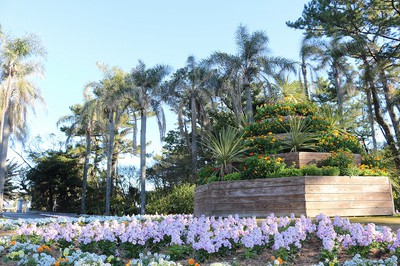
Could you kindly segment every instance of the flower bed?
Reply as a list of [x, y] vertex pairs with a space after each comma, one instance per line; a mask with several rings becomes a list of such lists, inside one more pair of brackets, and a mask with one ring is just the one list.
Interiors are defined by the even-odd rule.
[[[395, 233], [388, 227], [378, 227], [373, 224], [363, 225], [350, 223], [348, 219], [336, 217], [333, 220], [321, 214], [313, 220], [304, 216], [296, 217], [292, 216], [279, 218], [272, 214], [261, 220], [231, 216], [225, 218], [203, 217], [194, 217], [185, 215], [165, 216], [126, 217], [122, 218], [111, 217], [100, 220], [89, 221], [72, 219], [67, 221], [51, 220], [39, 223], [35, 221], [19, 221], [13, 237], [0, 239], [1, 258], [4, 263], [17, 262], [21, 265], [168, 265], [228, 265], [272, 265], [280, 264], [293, 265], [367, 265], [366, 260], [371, 258], [371, 251], [380, 250], [375, 253], [375, 260], [382, 259], [381, 264], [370, 260], [368, 265], [397, 265], [397, 257], [400, 252], [400, 230]], [[312, 257], [304, 258], [304, 254], [310, 249], [310, 243], [316, 253]], [[13, 223], [5, 223], [1, 229], [13, 228]]]

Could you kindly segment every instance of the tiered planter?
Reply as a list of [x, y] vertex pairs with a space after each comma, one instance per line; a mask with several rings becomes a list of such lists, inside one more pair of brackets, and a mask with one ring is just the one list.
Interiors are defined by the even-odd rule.
[[196, 188], [194, 203], [194, 216], [204, 215], [209, 216], [225, 216], [238, 214], [242, 216], [257, 216], [262, 217], [274, 213], [278, 216], [294, 214], [298, 216], [304, 214], [310, 217], [314, 217], [320, 213], [331, 216], [337, 215], [344, 216], [387, 215], [394, 215], [394, 208], [390, 182], [388, 177], [380, 176], [376, 177], [356, 176], [305, 176], [301, 177], [293, 177], [223, 182], [210, 183]]
[[[274, 154], [270, 156], [283, 158], [284, 162], [289, 166], [295, 164], [297, 168], [304, 166], [312, 164], [317, 164], [321, 161], [331, 156], [331, 153], [311, 152], [293, 152], [289, 153], [286, 153]], [[362, 158], [360, 154], [353, 154], [353, 160], [354, 164], [358, 166], [359, 165], [361, 164], [361, 160]]]

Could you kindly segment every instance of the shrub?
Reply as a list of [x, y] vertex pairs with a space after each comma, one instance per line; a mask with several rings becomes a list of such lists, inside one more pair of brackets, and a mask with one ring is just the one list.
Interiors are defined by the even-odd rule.
[[381, 169], [375, 166], [373, 166], [362, 164], [362, 165], [358, 167], [358, 175], [363, 176], [388, 176], [389, 174], [385, 169]]
[[362, 148], [359, 142], [355, 136], [350, 135], [346, 133], [342, 134], [336, 131], [329, 132], [323, 131], [318, 140], [318, 150], [322, 152], [330, 152], [334, 151], [347, 150], [353, 153], [362, 153]]
[[231, 181], [240, 180], [241, 178], [241, 173], [239, 172], [233, 172], [235, 173], [228, 174], [224, 176], [224, 181]]
[[308, 176], [318, 176], [322, 175], [322, 170], [319, 168], [314, 164], [310, 165], [304, 166], [301, 168], [303, 175]]
[[302, 102], [298, 103], [291, 101], [287, 101], [283, 102], [279, 102], [275, 104], [267, 104], [257, 107], [256, 113], [255, 120], [261, 120], [280, 115], [281, 116], [295, 115], [306, 116], [311, 115], [315, 113], [316, 109], [315, 105], [309, 102]]
[[290, 166], [290, 167], [282, 169], [281, 171], [276, 173], [278, 175], [275, 177], [284, 177], [299, 176], [303, 176], [303, 174], [302, 170], [297, 168], [293, 166]]
[[270, 132], [266, 135], [262, 135], [251, 137], [246, 138], [244, 142], [244, 145], [248, 147], [249, 154], [271, 154], [278, 153], [281, 151], [282, 147], [282, 141], [278, 138], [271, 133], [273, 132]]
[[170, 195], [170, 202], [171, 206], [170, 213], [179, 214], [189, 214], [193, 213], [194, 209], [194, 195], [195, 185], [185, 184], [183, 185], [174, 187], [171, 194]]
[[186, 184], [182, 185], [173, 187], [170, 191], [160, 190], [156, 190], [149, 193], [148, 201], [146, 209], [148, 214], [156, 214], [154, 213], [163, 214], [181, 214], [185, 213], [188, 214], [193, 213], [194, 209], [194, 192], [195, 186], [193, 185]]
[[321, 168], [322, 172], [322, 175], [327, 176], [339, 176], [340, 174], [340, 169], [338, 167], [332, 166], [325, 166]]
[[244, 165], [244, 170], [242, 173], [242, 179], [257, 179], [271, 177], [276, 177], [278, 172], [281, 172], [286, 166], [282, 158], [275, 158], [270, 156], [262, 155], [255, 156], [249, 157], [245, 160]]
[[350, 176], [357, 175], [358, 171], [353, 162], [353, 155], [351, 152], [343, 150], [339, 150], [338, 152], [332, 152], [332, 155], [326, 159], [321, 161], [321, 165], [324, 166], [331, 166], [338, 167], [340, 171], [340, 175], [345, 176]]
[[369, 167], [369, 168], [373, 168], [385, 170], [388, 166], [388, 164], [385, 160], [383, 156], [370, 154], [364, 154], [362, 157], [362, 164]]

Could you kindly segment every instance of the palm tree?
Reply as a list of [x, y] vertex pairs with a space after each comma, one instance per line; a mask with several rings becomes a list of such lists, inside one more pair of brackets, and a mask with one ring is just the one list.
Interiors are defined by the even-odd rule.
[[94, 99], [87, 98], [83, 106], [79, 105], [75, 105], [70, 107], [70, 108], [74, 115], [65, 116], [59, 119], [56, 125], [58, 125], [70, 122], [72, 124], [67, 127], [62, 127], [61, 130], [65, 132], [67, 136], [66, 144], [68, 144], [70, 139], [75, 136], [80, 135], [84, 135], [86, 147], [85, 151], [84, 166], [83, 176], [82, 183], [82, 189], [81, 208], [80, 213], [85, 215], [86, 211], [86, 199], [87, 183], [92, 140], [92, 136], [95, 125], [99, 117], [96, 111], [96, 103]]
[[200, 118], [204, 118], [201, 124], [207, 128], [210, 127], [208, 114], [206, 111], [207, 102], [212, 97], [211, 84], [216, 78], [213, 71], [208, 68], [204, 62], [198, 64], [194, 56], [189, 56], [186, 63], [186, 67], [176, 71], [173, 78], [170, 83], [170, 87], [173, 91], [174, 97], [168, 102], [177, 109], [180, 128], [180, 132], [183, 132], [183, 128], [182, 115], [184, 106], [190, 105], [191, 131], [191, 143], [192, 177], [194, 181], [197, 174], [198, 147], [197, 138], [197, 122]]
[[347, 62], [346, 56], [348, 55], [350, 46], [349, 43], [343, 42], [339, 38], [334, 38], [329, 41], [315, 40], [313, 43], [316, 47], [313, 48], [315, 59], [320, 63], [318, 68], [321, 69], [325, 68], [328, 66], [330, 69], [337, 97], [338, 111], [340, 115], [343, 115], [343, 110], [345, 99], [344, 99], [346, 91], [348, 91], [350, 86], [352, 86], [353, 82], [353, 77], [355, 73]]
[[89, 91], [93, 92], [97, 99], [94, 103], [96, 103], [96, 108], [102, 110], [108, 122], [108, 135], [106, 136], [107, 148], [106, 189], [106, 199], [105, 214], [110, 214], [111, 185], [113, 162], [113, 158], [115, 142], [115, 135], [117, 130], [117, 126], [121, 117], [125, 110], [127, 105], [123, 103], [124, 99], [123, 95], [128, 86], [127, 83], [126, 73], [116, 67], [111, 68], [102, 64], [97, 64], [99, 68], [103, 73], [104, 77], [100, 82], [95, 82], [89, 83], [85, 90], [85, 95], [89, 95]]
[[241, 91], [245, 93], [246, 105], [246, 113], [252, 121], [253, 117], [252, 97], [251, 90], [251, 82], [253, 82], [260, 71], [259, 63], [259, 59], [265, 55], [269, 47], [267, 47], [269, 40], [265, 32], [259, 31], [250, 34], [245, 26], [240, 25], [236, 32], [236, 42], [238, 53], [237, 55], [231, 55], [221, 52], [217, 52], [212, 55], [212, 61], [218, 64], [230, 66], [231, 73], [234, 74], [235, 72], [239, 74], [240, 80]]
[[313, 87], [313, 78], [312, 74], [315, 70], [314, 66], [308, 61], [315, 59], [316, 56], [322, 56], [325, 52], [323, 48], [317, 43], [315, 43], [315, 39], [305, 36], [302, 40], [299, 55], [301, 60], [300, 65], [301, 74], [302, 78], [302, 85], [306, 96], [308, 100], [311, 100], [311, 91], [309, 87], [308, 78], [308, 71], [310, 71], [311, 85]]
[[140, 114], [141, 125], [140, 136], [140, 171], [141, 175], [140, 179], [141, 189], [141, 212], [142, 216], [145, 212], [145, 198], [146, 192], [145, 188], [146, 174], [146, 139], [147, 119], [148, 113], [150, 110], [154, 112], [156, 116], [160, 132], [160, 139], [165, 135], [165, 116], [161, 105], [163, 100], [162, 81], [169, 72], [169, 67], [164, 65], [156, 65], [155, 67], [146, 69], [146, 65], [140, 60], [138, 64], [131, 72], [131, 77], [133, 89], [133, 97], [136, 99]]
[[0, 108], [0, 202], [0, 212], [2, 212], [3, 196], [6, 171], [6, 163], [9, 139], [12, 134], [21, 140], [25, 137], [26, 127], [26, 115], [29, 109], [33, 109], [36, 102], [44, 102], [39, 90], [28, 78], [34, 75], [41, 74], [42, 70], [42, 66], [40, 62], [28, 61], [36, 56], [44, 57], [45, 54], [37, 38], [32, 35], [14, 39], [3, 37], [0, 45], [0, 61], [1, 65], [0, 92], [1, 97]]
[[[268, 77], [277, 75], [276, 67], [279, 67], [281, 71], [288, 70], [294, 70], [294, 62], [280, 57], [272, 57], [267, 55], [269, 38], [264, 31], [257, 31], [250, 34], [245, 26], [240, 25], [236, 32], [236, 42], [238, 54], [232, 55], [221, 52], [216, 52], [212, 54], [210, 61], [214, 64], [218, 65], [225, 78], [225, 84], [228, 80], [230, 90], [235, 91], [236, 95], [232, 98], [235, 101], [239, 111], [241, 110], [241, 103], [239, 104], [236, 102], [241, 101], [242, 93], [244, 93], [246, 101], [246, 105], [245, 112], [250, 121], [253, 121], [253, 114], [252, 97], [251, 84], [257, 80], [264, 82], [268, 87]], [[237, 117], [239, 122], [242, 119]]]

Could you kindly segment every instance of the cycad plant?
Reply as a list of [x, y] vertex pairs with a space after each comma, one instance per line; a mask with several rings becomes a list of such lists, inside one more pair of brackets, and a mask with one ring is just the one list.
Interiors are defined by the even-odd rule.
[[228, 126], [224, 128], [218, 133], [210, 134], [203, 143], [210, 153], [213, 158], [217, 164], [217, 168], [219, 168], [221, 179], [223, 179], [225, 175], [233, 172], [233, 170], [237, 170], [232, 164], [236, 162], [241, 162], [244, 160], [247, 147], [244, 146], [241, 138], [242, 134], [239, 130], [233, 127]]
[[289, 131], [282, 125], [281, 125], [284, 129], [286, 131], [286, 135], [282, 142], [282, 146], [284, 151], [296, 152], [302, 150], [316, 150], [316, 146], [315, 144], [317, 139], [315, 133], [310, 132], [310, 127], [307, 122], [303, 117], [293, 116], [289, 116], [288, 122], [289, 124]]

